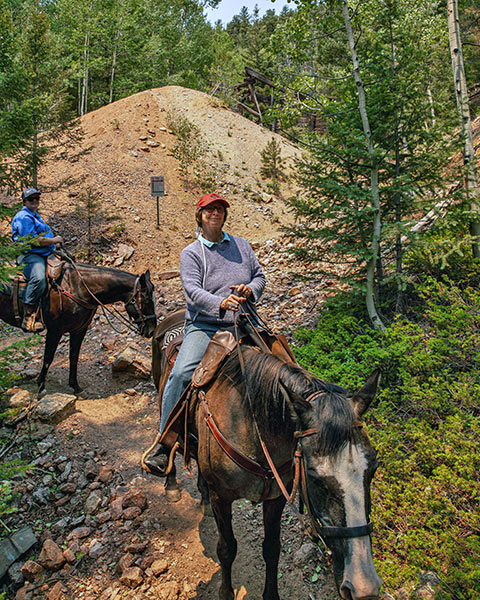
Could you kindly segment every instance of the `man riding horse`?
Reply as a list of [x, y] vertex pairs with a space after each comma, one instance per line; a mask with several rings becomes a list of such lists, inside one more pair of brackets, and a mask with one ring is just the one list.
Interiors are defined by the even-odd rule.
[[[43, 220], [38, 212], [41, 192], [34, 188], [27, 188], [22, 193], [23, 208], [14, 217], [12, 223], [12, 240], [25, 245], [24, 251], [17, 259], [18, 264], [23, 266], [23, 272], [27, 280], [23, 301], [24, 305], [24, 314], [21, 328], [27, 332], [39, 332], [44, 329], [44, 325], [38, 318], [38, 311], [47, 287], [46, 276], [46, 267], [47, 259], [55, 250], [56, 244], [62, 244], [63, 240], [61, 236], [55, 236], [50, 228]], [[33, 245], [28, 241], [35, 237]]]

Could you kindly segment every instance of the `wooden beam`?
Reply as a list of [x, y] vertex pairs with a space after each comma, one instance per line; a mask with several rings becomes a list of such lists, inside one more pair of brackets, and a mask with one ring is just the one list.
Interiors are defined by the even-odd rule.
[[240, 102], [238, 102], [238, 107], [257, 117], [257, 118], [261, 118], [261, 117], [258, 113], [248, 106]]
[[252, 84], [249, 84], [249, 88], [251, 97], [254, 104], [257, 110], [259, 117], [259, 122], [262, 123], [262, 116], [261, 111], [255, 92], [254, 88]]
[[245, 67], [245, 71], [248, 76], [262, 82], [263, 83], [271, 87], [274, 87], [273, 81], [264, 75], [260, 73], [249, 67]]

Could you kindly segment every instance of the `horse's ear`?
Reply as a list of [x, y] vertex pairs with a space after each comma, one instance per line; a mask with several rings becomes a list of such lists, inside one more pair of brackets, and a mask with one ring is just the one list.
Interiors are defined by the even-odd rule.
[[375, 396], [381, 377], [381, 372], [378, 367], [369, 377], [365, 384], [360, 389], [355, 392], [351, 398], [357, 418], [362, 417], [369, 407]]
[[148, 268], [146, 272], [141, 274], [140, 277], [140, 282], [141, 284], [146, 283], [150, 283], [151, 281], [150, 276], [150, 272]]
[[292, 419], [296, 419], [308, 410], [311, 409], [311, 404], [308, 402], [301, 396], [292, 392], [287, 390], [284, 385], [280, 384], [280, 389], [282, 394], [289, 409]]

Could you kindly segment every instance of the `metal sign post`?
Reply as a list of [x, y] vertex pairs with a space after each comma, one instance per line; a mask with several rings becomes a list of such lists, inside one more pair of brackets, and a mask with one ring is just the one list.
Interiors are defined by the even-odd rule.
[[165, 193], [164, 176], [153, 176], [150, 178], [151, 188], [151, 196], [156, 197], [157, 211], [157, 229], [160, 225], [159, 220], [159, 197], [164, 197]]

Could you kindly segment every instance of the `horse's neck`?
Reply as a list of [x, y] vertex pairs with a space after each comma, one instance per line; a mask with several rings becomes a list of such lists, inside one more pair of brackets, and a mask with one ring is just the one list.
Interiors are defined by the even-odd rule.
[[108, 304], [120, 301], [124, 302], [128, 300], [132, 293], [135, 281], [135, 276], [122, 271], [116, 271], [100, 267], [93, 267], [83, 268], [79, 267], [75, 284], [79, 293], [84, 297], [92, 299], [92, 294], [97, 300], [103, 304]]

